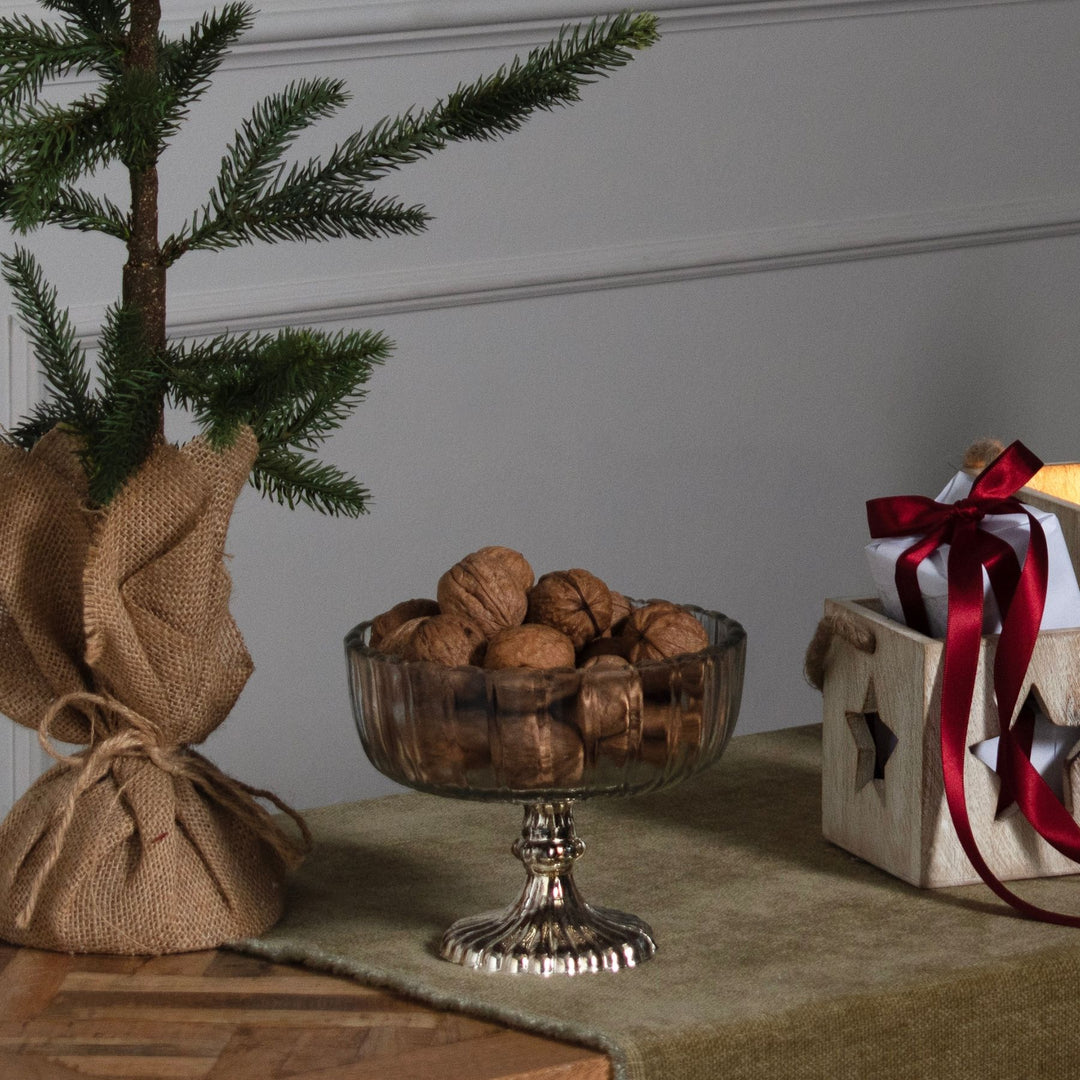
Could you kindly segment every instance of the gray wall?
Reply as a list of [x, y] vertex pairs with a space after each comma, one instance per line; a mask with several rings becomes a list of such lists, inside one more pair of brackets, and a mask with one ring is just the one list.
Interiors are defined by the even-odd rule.
[[[298, 322], [382, 327], [398, 342], [396, 356], [372, 380], [369, 398], [327, 451], [375, 492], [371, 516], [340, 522], [241, 496], [230, 537], [235, 614], [258, 666], [234, 713], [206, 747], [224, 769], [303, 807], [392, 790], [364, 759], [349, 716], [341, 638], [349, 626], [405, 597], [431, 594], [441, 571], [470, 550], [491, 542], [519, 547], [539, 571], [584, 565], [623, 591], [718, 607], [746, 624], [751, 646], [740, 729], [746, 733], [817, 720], [820, 700], [801, 680], [801, 658], [826, 596], [866, 594], [864, 499], [902, 491], [936, 492], [973, 435], [1021, 438], [1047, 461], [1080, 456], [1073, 420], [1080, 282], [1080, 5], [1073, 0], [795, 0], [735, 4], [660, 4], [664, 40], [569, 111], [539, 117], [502, 145], [455, 147], [384, 185], [436, 214], [430, 234], [409, 240], [260, 249], [181, 263], [172, 281], [171, 322], [177, 334]], [[178, 218], [212, 182], [222, 144], [256, 97], [299, 75], [341, 75], [356, 93], [347, 114], [303, 143], [313, 153], [353, 127], [434, 97], [546, 39], [561, 20], [584, 11], [569, 0], [531, 1], [510, 24], [497, 3], [267, 3], [254, 43], [234, 58], [164, 164], [166, 210]], [[32, 242], [87, 334], [117, 287], [118, 250], [78, 236], [43, 234]], [[34, 739], [5, 722], [0, 732], [0, 810], [40, 765]], [[0, 356], [0, 385], [14, 414], [35, 394], [24, 344], [15, 332]], [[165, 6], [179, 24], [198, 9], [186, 0]]]

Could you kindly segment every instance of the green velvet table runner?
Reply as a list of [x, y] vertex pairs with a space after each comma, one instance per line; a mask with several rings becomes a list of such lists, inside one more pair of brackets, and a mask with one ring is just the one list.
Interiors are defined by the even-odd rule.
[[[981, 886], [921, 892], [825, 842], [820, 836], [820, 729], [816, 726], [735, 738], [717, 765], [679, 786], [642, 797], [581, 802], [575, 810], [576, 830], [589, 848], [574, 873], [586, 901], [636, 914], [652, 926], [659, 946], [655, 957], [635, 970], [552, 977], [477, 973], [440, 960], [434, 949], [444, 929], [458, 917], [504, 907], [520, 893], [525, 871], [508, 850], [521, 828], [521, 808], [408, 794], [328, 807], [305, 814], [317, 841], [314, 851], [292, 880], [286, 916], [269, 934], [236, 947], [279, 961], [300, 961], [390, 988], [429, 1003], [601, 1049], [610, 1055], [616, 1080], [831, 1080], [1049, 1078], [1080, 1076], [1080, 932], [1018, 918]], [[1020, 884], [1022, 894], [1044, 905], [1080, 912], [1078, 880], [1072, 877]]]

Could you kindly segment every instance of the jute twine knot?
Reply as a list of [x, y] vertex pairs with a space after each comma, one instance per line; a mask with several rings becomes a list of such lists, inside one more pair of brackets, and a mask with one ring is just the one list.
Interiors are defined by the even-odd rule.
[[840, 638], [861, 651], [872, 654], [876, 651], [876, 639], [872, 630], [852, 615], [844, 613], [824, 616], [820, 621], [806, 652], [804, 663], [804, 675], [809, 684], [818, 691], [822, 691], [829, 664], [829, 654], [834, 638]]
[[[234, 815], [261, 841], [267, 844], [289, 869], [298, 865], [313, 843], [310, 832], [302, 816], [269, 791], [254, 788], [226, 775], [206, 758], [191, 751], [187, 745], [169, 744], [156, 724], [110, 696], [80, 690], [55, 699], [37, 727], [39, 741], [44, 750], [62, 766], [79, 771], [65, 799], [53, 811], [49, 841], [44, 860], [34, 874], [26, 902], [16, 918], [15, 925], [20, 931], [29, 927], [44, 883], [59, 859], [81, 796], [108, 773], [116, 759], [124, 757], [145, 758], [169, 775], [190, 781], [215, 803]], [[50, 740], [51, 724], [64, 709], [73, 704], [91, 705], [123, 721], [126, 726], [96, 742], [92, 725], [89, 749], [72, 755], [61, 754]], [[293, 820], [301, 834], [298, 841], [284, 832], [256, 799], [265, 798]], [[224, 897], [231, 908], [231, 897]]]

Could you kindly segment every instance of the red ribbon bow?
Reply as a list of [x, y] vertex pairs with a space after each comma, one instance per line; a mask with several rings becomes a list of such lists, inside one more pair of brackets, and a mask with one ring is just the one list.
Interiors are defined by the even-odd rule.
[[[983, 567], [987, 570], [1003, 623], [994, 659], [993, 681], [999, 716], [998, 770], [1002, 781], [1002, 798], [1014, 798], [1023, 814], [1043, 838], [1068, 857], [1080, 863], [1080, 828], [1030, 761], [1032, 715], [1023, 708], [1016, 724], [1011, 723], [1042, 620], [1048, 577], [1047, 545], [1040, 523], [1014, 495], [1042, 467], [1042, 462], [1018, 441], [1012, 444], [975, 479], [969, 497], [949, 505], [916, 495], [870, 500], [867, 505], [870, 534], [875, 538], [918, 535], [918, 539], [900, 555], [896, 569], [896, 582], [906, 622], [920, 632], [929, 633], [925, 608], [917, 580], [918, 565], [933, 552], [947, 543], [948, 611], [942, 690], [940, 737], [946, 800], [961, 846], [984, 882], [1000, 897], [1028, 917], [1080, 928], [1080, 917], [1042, 909], [1018, 897], [995, 876], [982, 858], [970, 823], [964, 787], [968, 724], [981, 644], [984, 602]], [[978, 527], [985, 514], [1026, 514], [1031, 529], [1028, 550], [1021, 568], [1010, 545]]]

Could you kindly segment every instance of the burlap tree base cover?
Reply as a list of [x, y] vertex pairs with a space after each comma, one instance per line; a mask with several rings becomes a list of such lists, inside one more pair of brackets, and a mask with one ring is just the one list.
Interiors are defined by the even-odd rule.
[[[75, 439], [55, 429], [28, 451], [0, 444], [0, 712], [37, 732], [58, 763], [32, 786], [0, 826], [0, 937], [17, 944], [67, 951], [154, 954], [207, 948], [267, 929], [281, 916], [285, 870], [299, 862], [307, 837], [301, 821], [299, 841], [284, 833], [254, 797], [275, 798], [230, 778], [189, 747], [202, 741], [225, 719], [252, 670], [251, 659], [228, 609], [230, 581], [222, 560], [230, 513], [258, 450], [254, 436], [245, 430], [230, 449], [218, 453], [199, 438], [181, 448], [162, 443], [106, 509], [88, 508], [86, 482]], [[72, 756], [59, 753], [52, 740], [86, 746]]]

